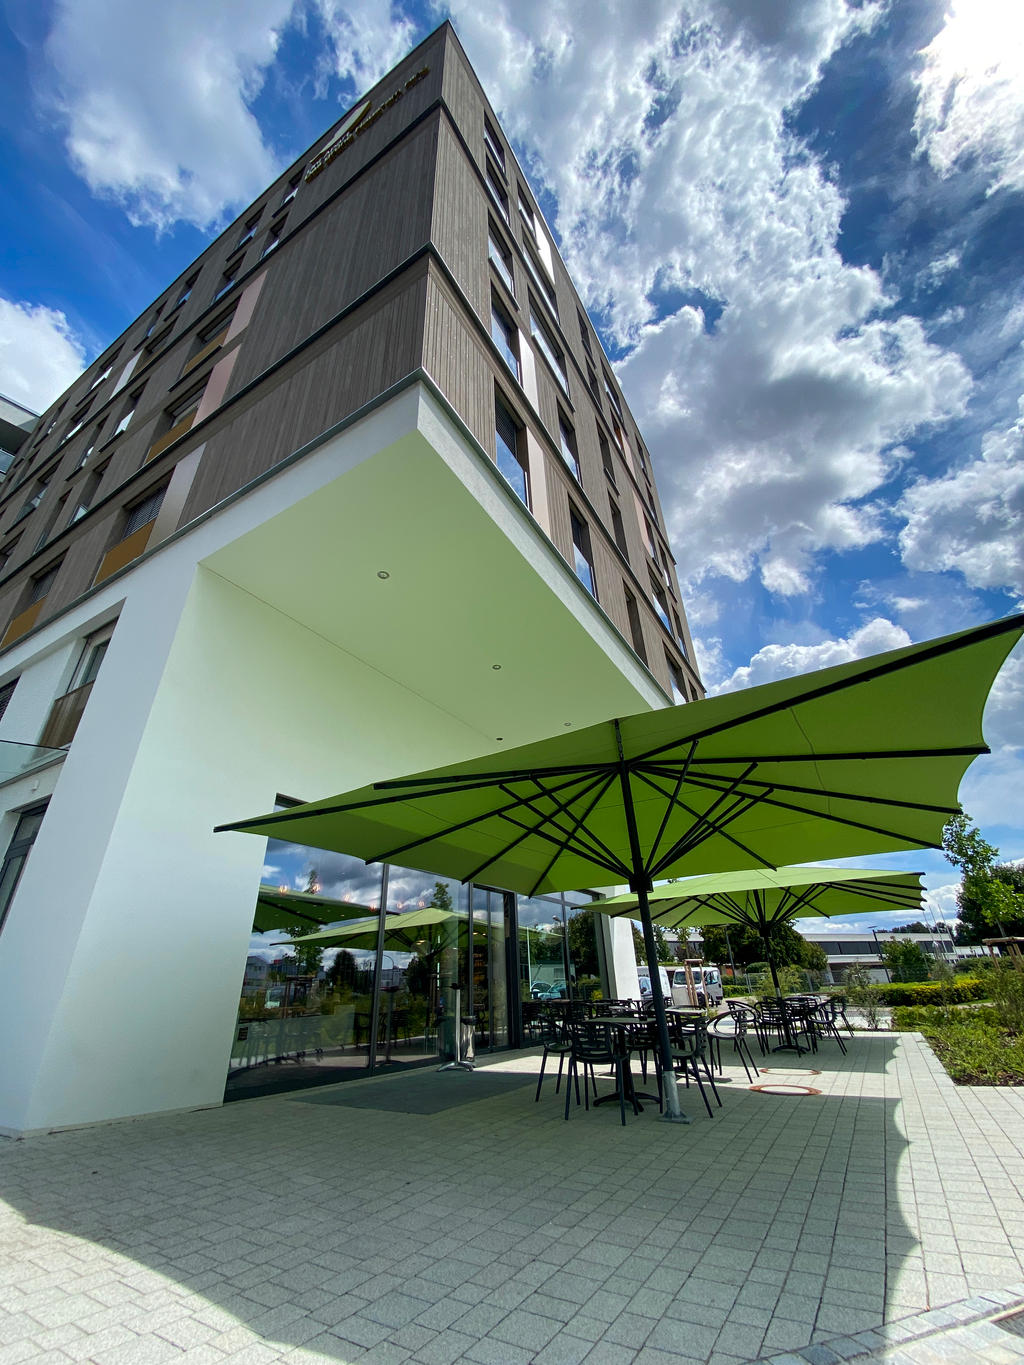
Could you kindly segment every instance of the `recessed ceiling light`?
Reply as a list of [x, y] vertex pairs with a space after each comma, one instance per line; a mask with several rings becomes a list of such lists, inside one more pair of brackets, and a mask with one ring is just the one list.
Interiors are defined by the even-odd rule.
[[502, 667], [501, 663], [496, 663], [491, 666], [493, 671], [500, 671]]
[[503, 737], [498, 736], [500, 737], [496, 737], [496, 742], [503, 742]]
[[377, 577], [382, 580], [386, 580], [390, 578], [390, 573], [385, 570], [378, 570], [377, 573]]
[[567, 728], [571, 727], [572, 723], [573, 722], [567, 721], [563, 723], [566, 728]]

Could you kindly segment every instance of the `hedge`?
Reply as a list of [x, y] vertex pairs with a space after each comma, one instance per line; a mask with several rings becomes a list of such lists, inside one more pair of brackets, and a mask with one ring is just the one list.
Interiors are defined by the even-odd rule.
[[871, 987], [881, 1004], [890, 1006], [941, 1005], [961, 1004], [986, 999], [990, 993], [991, 986], [976, 978], [962, 977], [951, 981], [941, 982], [895, 983]]

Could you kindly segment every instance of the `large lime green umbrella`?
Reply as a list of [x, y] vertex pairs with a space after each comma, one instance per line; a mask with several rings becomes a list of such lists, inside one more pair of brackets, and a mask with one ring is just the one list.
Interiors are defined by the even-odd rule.
[[[518, 748], [372, 786], [218, 828], [275, 836], [376, 861], [393, 861], [465, 881], [479, 879], [527, 894], [625, 882], [637, 897], [649, 961], [657, 961], [647, 898], [655, 878], [940, 845], [943, 824], [956, 811], [959, 780], [974, 757], [987, 751], [981, 728], [983, 705], [999, 668], [1024, 629], [1024, 616], [1015, 616], [943, 638], [717, 698], [609, 721]], [[652, 994], [667, 1075], [673, 1073], [660, 979], [653, 973]], [[666, 1093], [669, 1116], [678, 1116], [678, 1100], [671, 1082]]]
[[261, 933], [302, 925], [312, 930], [350, 915], [369, 913], [369, 907], [339, 901], [311, 893], [295, 892], [261, 884], [254, 914], [254, 930]]
[[[797, 918], [826, 917], [884, 911], [919, 912], [924, 894], [919, 873], [870, 869], [792, 866], [775, 869], [752, 869], [688, 878], [652, 889], [648, 897], [652, 922], [671, 929], [718, 925], [734, 925], [755, 928], [764, 941], [776, 994], [780, 994], [777, 972], [769, 946], [772, 926]], [[640, 898], [630, 894], [591, 903], [587, 908], [612, 916], [637, 916]]]
[[[384, 947], [393, 951], [415, 951], [429, 936], [429, 930], [443, 925], [468, 923], [468, 915], [438, 907], [425, 907], [406, 912], [385, 912]], [[288, 941], [294, 943], [318, 944], [328, 947], [335, 946], [373, 951], [376, 947], [379, 929], [379, 915], [354, 920], [339, 927], [313, 932]]]

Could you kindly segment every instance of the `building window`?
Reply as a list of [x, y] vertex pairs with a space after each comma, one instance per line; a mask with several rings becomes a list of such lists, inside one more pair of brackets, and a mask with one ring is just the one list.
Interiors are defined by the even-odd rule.
[[491, 262], [509, 293], [514, 299], [515, 295], [512, 255], [493, 226], [489, 224], [488, 243], [488, 255]]
[[538, 315], [535, 307], [531, 302], [530, 315], [531, 333], [539, 349], [553, 370], [561, 388], [568, 396], [568, 382], [565, 367], [564, 355], [550, 330]]
[[214, 296], [213, 302], [215, 302], [228, 293], [234, 286], [237, 281], [238, 275], [238, 267], [233, 267], [223, 272], [218, 289]]
[[143, 341], [146, 342], [152, 338], [160, 322], [162, 306], [158, 306], [154, 315], [143, 337]]
[[111, 638], [115, 622], [90, 635], [85, 642], [67, 691], [54, 702], [39, 742], [42, 747], [63, 748], [70, 744], [74, 737]]
[[586, 523], [574, 507], [570, 503], [570, 518], [572, 539], [574, 550], [574, 567], [577, 576], [591, 594], [596, 598], [597, 594], [589, 529]]
[[286, 187], [281, 200], [275, 212], [278, 212], [292, 201], [296, 197], [297, 191], [302, 179], [302, 172], [300, 171], [291, 178]]
[[668, 632], [672, 634], [672, 628], [669, 613], [667, 598], [664, 586], [650, 574], [651, 596], [657, 614]]
[[581, 482], [577, 443], [575, 431], [559, 409], [559, 416], [558, 420], [561, 452], [563, 460], [577, 482]]
[[151, 493], [128, 509], [125, 526], [121, 537], [122, 541], [127, 539], [155, 519], [158, 513], [166, 491], [166, 485]]
[[110, 376], [113, 368], [113, 362], [111, 361], [102, 372], [97, 375], [91, 383], [89, 393], [93, 390], [106, 379]]
[[496, 461], [498, 469], [520, 499], [526, 506], [530, 506], [528, 473], [525, 462], [524, 441], [522, 429], [501, 399], [495, 396]]
[[624, 594], [632, 644], [635, 652], [646, 665], [648, 661], [644, 640], [641, 620], [636, 598], [624, 584]]
[[102, 421], [94, 430], [88, 444], [83, 451], [77, 463], [73, 472], [85, 467], [95, 450], [99, 440], [103, 425]]
[[505, 156], [500, 137], [485, 114], [484, 119], [484, 135], [485, 145], [499, 167], [504, 173], [505, 167]]
[[613, 487], [617, 487], [615, 476], [614, 464], [609, 445], [606, 438], [603, 433], [599, 431], [598, 436], [603, 469], [609, 482]]
[[59, 572], [60, 564], [58, 563], [32, 578], [30, 582], [29, 594], [27, 599], [26, 606], [30, 606], [40, 601], [47, 596]]
[[261, 214], [258, 213], [246, 223], [239, 238], [234, 249], [235, 251], [239, 250], [252, 240], [255, 235], [260, 220]]
[[173, 305], [174, 310], [188, 301], [199, 276], [197, 272], [187, 279]]
[[215, 320], [196, 333], [193, 339], [191, 352], [181, 371], [182, 378], [201, 364], [216, 352], [226, 340], [235, 309], [235, 305], [223, 312]]
[[94, 502], [105, 473], [105, 465], [92, 471], [84, 483], [74, 511], [69, 522], [71, 526], [89, 511]]
[[623, 521], [620, 509], [614, 500], [610, 498], [610, 513], [614, 539], [617, 546], [623, 556], [628, 558], [628, 550]]
[[677, 613], [673, 609], [672, 617], [675, 628], [675, 637], [679, 643], [684, 658], [689, 659], [685, 638], [680, 619]]
[[689, 700], [686, 690], [681, 668], [666, 649], [665, 656], [668, 669], [673, 699], [676, 704], [683, 704]]
[[17, 678], [0, 686], [0, 719], [1, 721], [11, 699], [18, 683], [18, 679]]
[[38, 552], [48, 541], [61, 516], [64, 506], [70, 494], [66, 492], [60, 498], [55, 509], [40, 534], [33, 548], [33, 553]]
[[523, 247], [524, 259], [529, 273], [535, 285], [544, 298], [553, 316], [558, 319], [557, 301], [553, 285], [547, 280], [543, 269], [528, 242], [524, 242]]
[[497, 180], [498, 173], [490, 161], [486, 162], [485, 180], [487, 188], [505, 221], [509, 222], [509, 206], [507, 193]]
[[620, 421], [624, 421], [621, 405], [615, 393], [611, 380], [606, 371], [604, 373], [604, 388], [610, 404], [613, 410], [618, 416]]
[[496, 300], [492, 298], [491, 315], [491, 337], [517, 381], [521, 382], [521, 372], [518, 345], [518, 330], [506, 312]]
[[125, 431], [131, 422], [141, 395], [141, 391], [129, 398], [128, 403], [112, 435], [117, 436]]
[[518, 196], [518, 203], [519, 213], [524, 225], [535, 242], [537, 235], [534, 213], [523, 188], [519, 185]]
[[261, 261], [279, 246], [284, 233], [286, 220], [282, 218], [270, 227], [266, 235], [260, 257]]
[[7, 852], [0, 867], [0, 930], [2, 930], [24, 866], [39, 829], [46, 810], [46, 802], [23, 812], [20, 816]]
[[[581, 311], [577, 309], [578, 320], [583, 347], [588, 356], [592, 357], [593, 353], [591, 347], [587, 323]], [[596, 388], [596, 375], [592, 386]]]
[[53, 471], [37, 481], [32, 492], [18, 513], [12, 524], [16, 524], [36, 509], [44, 499]]

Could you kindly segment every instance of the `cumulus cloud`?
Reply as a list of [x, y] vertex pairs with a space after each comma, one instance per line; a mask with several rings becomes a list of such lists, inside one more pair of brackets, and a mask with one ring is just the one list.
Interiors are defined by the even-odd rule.
[[973, 588], [1005, 588], [1024, 596], [1024, 397], [1019, 401], [1019, 418], [1011, 425], [988, 432], [982, 442], [981, 457], [939, 478], [918, 480], [906, 490], [895, 510], [907, 521], [898, 539], [903, 561], [909, 569], [933, 571], [958, 570]]
[[[303, 0], [222, 0], [212, 7], [203, 0], [174, 0], [174, 4], [141, 5], [132, 0], [58, 0], [46, 49], [48, 64], [46, 98], [65, 127], [67, 152], [73, 166], [94, 192], [120, 202], [131, 221], [164, 230], [180, 220], [204, 228], [217, 227], [226, 214], [252, 199], [279, 170], [278, 155], [267, 143], [251, 109], [289, 24], [305, 22], [309, 14]], [[322, 63], [336, 74], [368, 85], [401, 55], [412, 40], [407, 24], [392, 21], [390, 7], [361, 0], [343, 6], [331, 0], [314, 0], [309, 9], [323, 22], [327, 44]]]
[[748, 664], [735, 669], [729, 677], [720, 680], [710, 691], [716, 694], [730, 692], [792, 676], [808, 673], [911, 644], [910, 636], [903, 628], [884, 618], [879, 617], [867, 622], [845, 638], [825, 640], [814, 644], [769, 644], [757, 652]]
[[918, 97], [914, 128], [919, 150], [941, 176], [973, 164], [980, 164], [991, 189], [1024, 187], [1024, 25], [1019, 8], [999, 0], [953, 0], [941, 31], [921, 53], [922, 65], [917, 77]]
[[46, 409], [83, 370], [87, 358], [83, 344], [75, 334], [64, 313], [42, 305], [13, 301], [0, 297], [0, 392], [38, 413]]
[[479, 12], [457, 2], [453, 15], [491, 96], [530, 149], [530, 171], [550, 187], [558, 203], [557, 224], [574, 278], [616, 342], [629, 352], [618, 370], [652, 451], [684, 589], [691, 597], [703, 577], [759, 578], [770, 591], [783, 595], [813, 592], [817, 556], [861, 547], [886, 534], [879, 493], [901, 467], [909, 434], [963, 413], [972, 382], [959, 356], [930, 342], [917, 318], [895, 314], [875, 272], [845, 264], [837, 247], [844, 203], [826, 171], [789, 130], [786, 115], [813, 91], [829, 56], [878, 17], [876, 8], [826, 0], [801, 5], [693, 4], [684, 12], [662, 0], [581, 13], [579, 4], [528, 2]]

